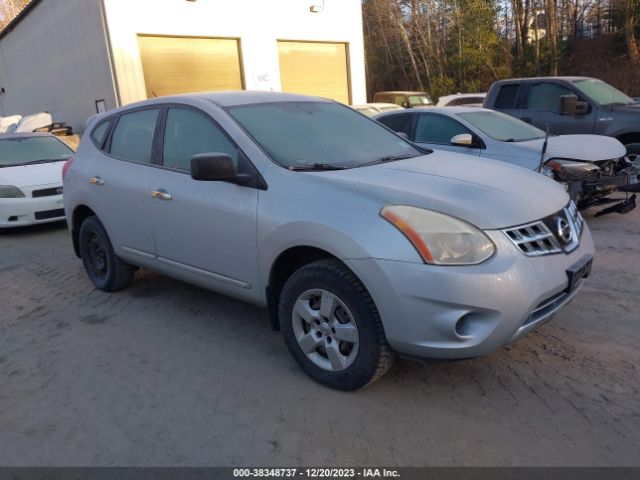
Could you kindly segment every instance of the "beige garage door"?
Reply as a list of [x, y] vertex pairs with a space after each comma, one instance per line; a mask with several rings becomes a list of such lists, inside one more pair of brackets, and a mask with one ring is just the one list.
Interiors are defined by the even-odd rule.
[[238, 39], [232, 39], [152, 36], [140, 35], [138, 39], [147, 93], [148, 97], [203, 91], [226, 90], [239, 90], [243, 88]]
[[309, 42], [279, 41], [278, 45], [282, 90], [288, 92], [315, 95], [334, 99], [346, 104], [350, 104], [347, 45], [343, 43], [325, 43]]

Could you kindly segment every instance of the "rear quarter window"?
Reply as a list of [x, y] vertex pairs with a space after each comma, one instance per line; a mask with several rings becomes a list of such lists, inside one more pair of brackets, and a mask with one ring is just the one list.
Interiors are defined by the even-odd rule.
[[105, 140], [110, 127], [112, 123], [111, 119], [100, 122], [92, 131], [90, 135], [92, 140], [98, 149], [102, 149]]

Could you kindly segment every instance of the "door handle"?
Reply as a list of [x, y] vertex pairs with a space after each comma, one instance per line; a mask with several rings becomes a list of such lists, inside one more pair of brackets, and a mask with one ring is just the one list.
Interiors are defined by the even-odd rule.
[[95, 185], [100, 186], [104, 185], [105, 182], [98, 176], [94, 176], [96, 177], [92, 177], [89, 179], [89, 183]]
[[172, 195], [163, 190], [155, 190], [151, 192], [151, 196], [156, 199], [167, 201], [172, 200]]

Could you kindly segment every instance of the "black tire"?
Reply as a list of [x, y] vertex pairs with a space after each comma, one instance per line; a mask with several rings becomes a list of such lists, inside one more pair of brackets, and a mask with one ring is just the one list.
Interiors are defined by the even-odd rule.
[[[337, 260], [320, 260], [300, 268], [287, 280], [281, 292], [278, 311], [280, 326], [285, 342], [290, 352], [305, 373], [317, 382], [332, 388], [347, 391], [363, 388], [383, 375], [393, 365], [394, 353], [388, 345], [381, 320], [374, 302], [362, 283], [344, 264]], [[349, 366], [342, 370], [332, 371], [322, 368], [312, 361], [302, 349], [296, 336], [294, 313], [294, 304], [301, 296], [312, 290], [324, 290], [334, 295], [347, 309], [357, 328], [357, 351]], [[339, 350], [344, 346], [342, 342], [334, 339]], [[313, 355], [322, 355], [321, 351], [313, 351]], [[337, 309], [342, 307], [337, 307], [332, 316], [337, 318]], [[331, 338], [324, 338], [326, 342], [331, 342]]]
[[640, 155], [640, 143], [631, 143], [625, 145], [626, 151], [627, 149], [627, 154], [631, 154]]
[[103, 291], [112, 292], [120, 290], [128, 286], [132, 281], [136, 268], [120, 259], [115, 253], [110, 240], [102, 224], [96, 216], [90, 216], [85, 219], [81, 225], [79, 235], [79, 249], [85, 270], [95, 287]]

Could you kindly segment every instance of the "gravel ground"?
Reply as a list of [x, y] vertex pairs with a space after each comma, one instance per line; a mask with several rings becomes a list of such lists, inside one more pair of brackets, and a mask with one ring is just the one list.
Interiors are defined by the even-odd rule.
[[140, 271], [132, 288], [110, 295], [93, 289], [73, 253], [67, 229], [60, 224], [0, 233], [0, 465], [27, 466], [337, 465], [640, 465], [640, 314], [640, 208], [625, 216], [587, 217], [599, 248], [593, 272], [576, 299], [548, 324], [514, 344], [483, 358], [466, 361], [418, 363], [401, 359], [381, 381], [358, 393], [339, 393], [314, 384], [293, 363], [278, 332], [270, 331], [264, 310], [149, 272]]

